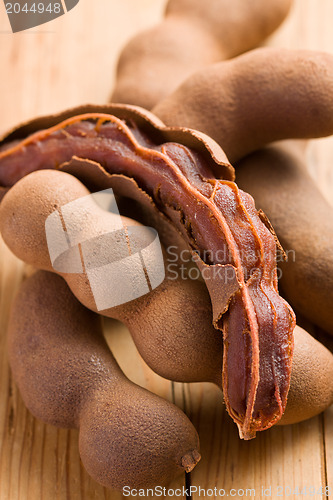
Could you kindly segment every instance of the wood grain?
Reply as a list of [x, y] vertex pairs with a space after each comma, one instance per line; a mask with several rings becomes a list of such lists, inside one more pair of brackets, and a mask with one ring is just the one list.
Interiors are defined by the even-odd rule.
[[[38, 28], [12, 35], [2, 1], [0, 5], [0, 66], [2, 70], [0, 82], [0, 133], [13, 125], [36, 115], [51, 113], [86, 102], [105, 103], [111, 91], [117, 56], [124, 42], [136, 32], [156, 22], [161, 15], [165, 0], [82, 0], [70, 13]], [[264, 498], [260, 488], [272, 488], [270, 498], [323, 498], [321, 494], [309, 495], [301, 494], [302, 488], [329, 486], [333, 493], [333, 410], [300, 424], [286, 427], [277, 427], [260, 434], [253, 442], [243, 442], [238, 439], [237, 430], [225, 411], [220, 391], [211, 384], [173, 384], [152, 373], [139, 356], [126, 328], [114, 321], [106, 320], [105, 327], [108, 342], [125, 373], [130, 379], [178, 404], [191, 418], [200, 434], [203, 459], [192, 474], [192, 484], [198, 487], [223, 489], [229, 494], [232, 488], [245, 490], [236, 492], [235, 498], [245, 497], [248, 489], [255, 489], [257, 498]], [[32, 417], [25, 409], [8, 369], [5, 335], [11, 301], [27, 270], [0, 242], [0, 249], [0, 460], [0, 500], [78, 499], [117, 500], [122, 494], [100, 487], [86, 474], [80, 463], [77, 444], [77, 431], [59, 429], [43, 424]], [[297, 0], [287, 22], [267, 43], [273, 45], [294, 48], [318, 49], [333, 52], [333, 35], [331, 25], [333, 17], [333, 0]], [[324, 139], [311, 144], [308, 155], [310, 171], [327, 198], [332, 203], [333, 185], [333, 139]], [[169, 487], [179, 487], [184, 483], [181, 478]], [[277, 487], [287, 488], [279, 496]]]

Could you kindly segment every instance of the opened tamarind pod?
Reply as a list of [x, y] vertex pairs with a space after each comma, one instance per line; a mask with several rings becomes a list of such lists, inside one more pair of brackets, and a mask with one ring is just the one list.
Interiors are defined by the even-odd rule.
[[[141, 115], [141, 121], [125, 120], [112, 115], [92, 113], [72, 117], [48, 129], [34, 133], [19, 142], [6, 143], [0, 155], [0, 179], [2, 184], [11, 185], [29, 171], [44, 168], [54, 168], [71, 161], [89, 170], [91, 176], [101, 176], [104, 170], [106, 182], [114, 175], [128, 180], [133, 190], [133, 180], [154, 207], [177, 228], [191, 249], [208, 288], [213, 306], [213, 322], [224, 334], [223, 389], [228, 411], [239, 427], [241, 437], [249, 439], [255, 436], [256, 431], [268, 428], [280, 419], [285, 408], [290, 379], [295, 319], [291, 307], [278, 295], [276, 273], [276, 247], [275, 238], [257, 213], [252, 197], [239, 189], [234, 182], [215, 178], [213, 170], [225, 171], [227, 179], [233, 176], [224, 155], [217, 145], [198, 132], [181, 129], [169, 130], [149, 116], [144, 129], [139, 128], [147, 115], [137, 109], [132, 118]], [[0, 211], [0, 226], [5, 241], [16, 255], [26, 260], [31, 249], [45, 245], [44, 221], [59, 204], [57, 200], [58, 189], [54, 174], [36, 172], [20, 180], [3, 198]], [[14, 139], [39, 122], [35, 122], [15, 131], [9, 138]], [[179, 142], [160, 142], [172, 138]], [[38, 197], [30, 201], [33, 191]], [[155, 134], [147, 134], [154, 126]], [[26, 199], [23, 209], [22, 196]]]
[[133, 37], [122, 51], [118, 63], [116, 84], [111, 101], [138, 105], [150, 109], [171, 92], [185, 79], [203, 66], [235, 56], [258, 45], [276, 29], [288, 14], [292, 0], [257, 0], [249, 2], [245, 0], [235, 0], [231, 2], [224, 0], [168, 0], [164, 19], [157, 25]]
[[198, 436], [192, 424], [179, 408], [131, 382], [125, 377], [111, 353], [103, 337], [100, 317], [82, 306], [73, 295], [62, 278], [40, 270], [23, 283], [12, 308], [8, 333], [9, 360], [13, 375], [26, 405], [33, 415], [47, 423], [61, 427], [74, 427], [79, 429], [79, 450], [82, 461], [89, 474], [97, 481], [110, 488], [120, 489], [125, 485], [144, 488], [167, 483], [182, 472], [191, 470], [200, 459]]
[[238, 181], [240, 185], [254, 196], [257, 206], [265, 211], [273, 225], [282, 244], [288, 255], [288, 261], [279, 263], [281, 271], [280, 283], [284, 294], [294, 307], [308, 319], [333, 335], [333, 259], [332, 255], [333, 237], [333, 209], [325, 199], [306, 169], [305, 158], [283, 145], [268, 147], [249, 156], [237, 163]]
[[192, 75], [170, 95], [158, 104], [152, 111], [167, 125], [189, 127], [206, 133], [220, 144], [232, 164], [250, 153], [273, 141], [291, 138], [311, 138], [328, 136], [333, 133], [333, 55], [315, 51], [262, 48], [251, 51], [232, 60], [212, 65]]
[[[222, 361], [221, 339], [217, 336], [209, 320], [211, 305], [204, 285], [201, 281], [182, 280], [172, 281], [166, 280], [144, 304], [142, 309], [135, 308], [125, 309], [123, 320], [127, 325], [140, 354], [144, 360], [156, 373], [169, 379], [181, 382], [213, 382], [222, 389], [222, 384], [220, 368]], [[296, 326], [294, 332], [294, 351], [291, 375], [291, 379], [286, 408], [282, 417], [276, 425], [283, 425], [297, 423], [312, 417], [327, 409], [333, 402], [333, 354], [301, 327]], [[190, 314], [193, 319], [190, 325]]]
[[[141, 302], [140, 307], [136, 307], [136, 301], [130, 302], [117, 317], [127, 325], [137, 348], [144, 361], [159, 375], [178, 382], [211, 382], [222, 388], [221, 370], [223, 354], [221, 337], [211, 324], [211, 302], [205, 285], [201, 280], [179, 279], [168, 279], [148, 296], [148, 300]], [[327, 409], [333, 402], [333, 354], [301, 327], [296, 326], [294, 332], [294, 351], [291, 374], [291, 379], [285, 412], [278, 424], [282, 425], [296, 423], [312, 417]]]

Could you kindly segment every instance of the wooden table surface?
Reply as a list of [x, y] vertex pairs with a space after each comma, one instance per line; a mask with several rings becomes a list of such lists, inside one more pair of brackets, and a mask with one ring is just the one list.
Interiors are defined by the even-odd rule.
[[[105, 103], [112, 87], [117, 56], [125, 41], [135, 33], [156, 22], [161, 16], [165, 0], [80, 0], [79, 4], [67, 14], [43, 26], [12, 35], [3, 5], [0, 1], [0, 133], [19, 122], [39, 114], [48, 114], [82, 103]], [[246, 489], [255, 488], [256, 498], [263, 498], [261, 488], [272, 488], [270, 498], [323, 498], [318, 492], [320, 487], [330, 487], [333, 496], [333, 408], [324, 414], [297, 425], [274, 428], [261, 434], [252, 442], [239, 441], [236, 427], [225, 412], [219, 391], [212, 384], [172, 384], [152, 373], [138, 355], [126, 328], [109, 321], [107, 337], [116, 357], [127, 376], [141, 385], [173, 401], [185, 411], [198, 430], [201, 441], [202, 460], [191, 475], [192, 484], [204, 488], [225, 488], [226, 494], [239, 498], [246, 497]], [[78, 431], [58, 429], [35, 420], [26, 410], [9, 371], [6, 350], [6, 330], [11, 302], [26, 272], [25, 266], [13, 256], [1, 241], [0, 248], [0, 500], [79, 499], [117, 499], [122, 497], [121, 493], [105, 489], [93, 481], [81, 466], [78, 451]], [[333, 0], [297, 0], [288, 20], [269, 42], [272, 45], [294, 48], [306, 48], [333, 51]], [[333, 188], [333, 143], [331, 138], [311, 143], [309, 150], [309, 169], [328, 198], [332, 202]], [[185, 478], [180, 478], [169, 487], [181, 486]], [[314, 487], [317, 493], [313, 496], [309, 487]]]

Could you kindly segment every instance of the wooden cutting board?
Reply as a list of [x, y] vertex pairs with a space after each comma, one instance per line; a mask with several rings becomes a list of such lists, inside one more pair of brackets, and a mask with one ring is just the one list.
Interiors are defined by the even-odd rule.
[[[109, 320], [106, 325], [108, 339], [116, 357], [127, 376], [139, 384], [173, 401], [185, 411], [199, 431], [201, 442], [202, 460], [191, 475], [192, 484], [200, 488], [224, 489], [226, 495], [238, 498], [253, 496], [264, 498], [262, 487], [269, 498], [322, 498], [320, 488], [330, 487], [333, 499], [333, 409], [304, 423], [286, 427], [276, 427], [260, 434], [251, 442], [239, 441], [236, 427], [225, 412], [219, 390], [210, 384], [173, 384], [155, 375], [143, 362], [137, 352], [126, 328]], [[112, 87], [117, 56], [125, 41], [135, 33], [155, 23], [161, 16], [165, 0], [80, 0], [79, 4], [67, 14], [47, 24], [25, 32], [12, 34], [3, 3], [0, 1], [0, 133], [21, 121], [37, 115], [53, 113], [68, 107], [88, 102], [103, 103], [107, 101]], [[11, 302], [22, 280], [29, 270], [0, 242], [0, 470], [0, 500], [79, 499], [117, 499], [122, 497], [121, 493], [105, 489], [94, 482], [82, 468], [78, 452], [78, 432], [74, 430], [60, 430], [37, 421], [26, 410], [8, 369], [6, 349], [6, 330]], [[297, 0], [288, 20], [269, 43], [280, 47], [317, 49], [333, 52], [333, 0]], [[333, 201], [333, 139], [318, 140], [309, 147], [309, 169], [329, 200]], [[181, 486], [185, 478], [180, 478], [169, 487]], [[212, 498], [219, 498], [218, 493], [208, 491], [206, 497], [212, 493]]]

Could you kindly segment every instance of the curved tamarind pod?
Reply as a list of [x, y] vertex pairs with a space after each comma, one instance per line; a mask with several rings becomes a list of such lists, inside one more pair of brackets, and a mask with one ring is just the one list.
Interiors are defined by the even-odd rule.
[[[37, 132], [19, 143], [7, 144], [0, 154], [1, 178], [14, 174], [15, 180], [24, 174], [27, 164], [30, 171], [42, 168], [53, 168], [75, 157], [101, 162], [106, 172], [134, 179], [141, 189], [145, 191], [155, 205], [178, 229], [193, 251], [207, 285], [212, 300], [214, 325], [224, 331], [223, 388], [228, 411], [239, 427], [240, 435], [246, 439], [254, 437], [257, 430], [266, 429], [278, 421], [285, 408], [290, 379], [295, 319], [291, 307], [278, 295], [276, 275], [276, 246], [274, 237], [259, 217], [251, 197], [239, 189], [234, 182], [217, 179], [199, 151], [177, 143], [153, 143], [152, 138], [115, 116], [90, 113], [72, 117], [49, 129]], [[46, 195], [41, 206], [29, 203], [29, 217], [17, 215], [22, 208], [18, 201], [23, 194], [30, 192], [40, 179], [43, 185], [47, 176], [35, 173], [20, 181], [4, 198], [1, 205], [1, 229], [5, 240], [14, 253], [26, 260], [25, 244], [35, 237], [35, 245], [42, 244], [36, 235], [43, 231], [45, 220], [38, 215], [42, 209], [46, 217], [57, 204], [57, 190], [54, 186], [54, 196], [48, 196], [53, 187], [52, 182], [44, 190]], [[27, 227], [20, 233], [19, 227], [35, 219], [41, 226], [36, 234], [24, 239]], [[42, 189], [37, 188], [40, 202]]]
[[111, 101], [138, 105], [150, 109], [171, 92], [193, 72], [212, 63], [235, 56], [257, 46], [279, 26], [289, 12], [293, 0], [272, 0], [268, 2], [261, 0], [235, 0], [231, 2], [224, 0], [169, 0], [163, 21], [156, 26], [133, 37], [123, 49], [118, 63], [116, 84]]
[[107, 487], [121, 489], [125, 484], [134, 487], [147, 487], [168, 482], [182, 472], [191, 470], [200, 459], [198, 435], [189, 420], [176, 406], [129, 381], [122, 372], [104, 340], [99, 316], [83, 307], [72, 294], [63, 280], [55, 274], [39, 271], [24, 282], [14, 303], [10, 319], [8, 335], [9, 360], [14, 377], [26, 406], [38, 418], [51, 425], [79, 428], [79, 450], [84, 466], [93, 478]]
[[288, 261], [279, 263], [282, 272], [280, 282], [284, 294], [294, 307], [312, 322], [333, 334], [333, 260], [332, 256], [333, 236], [333, 209], [326, 201], [307, 171], [302, 157], [280, 146], [266, 148], [247, 157], [237, 164], [239, 186], [248, 191], [254, 196], [257, 206], [265, 211], [270, 219], [284, 248], [289, 254]]
[[311, 138], [327, 136], [333, 134], [333, 55], [314, 51], [261, 48], [242, 55], [232, 60], [213, 65], [192, 75], [172, 94], [159, 103], [152, 111], [167, 125], [189, 127], [206, 133], [220, 144], [232, 164], [250, 153], [273, 141], [291, 138]]

